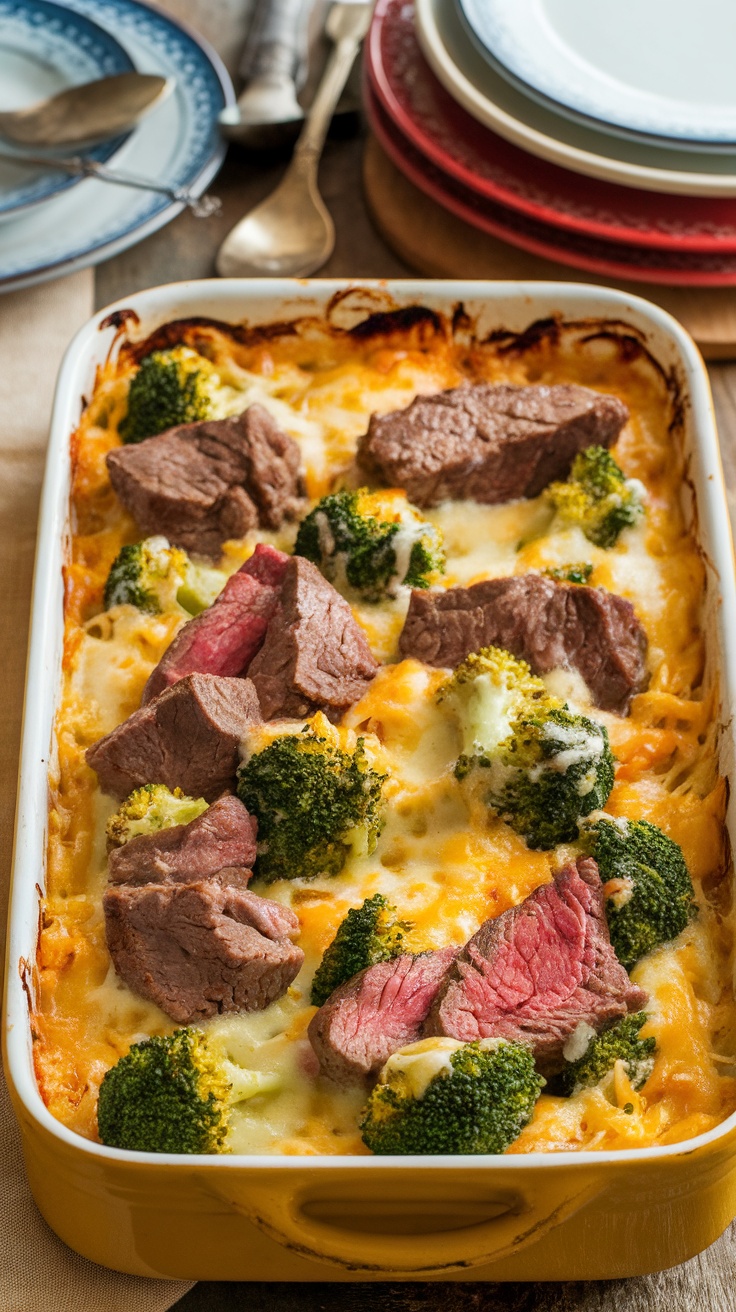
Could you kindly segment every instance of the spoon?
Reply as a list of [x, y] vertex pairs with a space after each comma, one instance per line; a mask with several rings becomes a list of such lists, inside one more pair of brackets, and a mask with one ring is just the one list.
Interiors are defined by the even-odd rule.
[[335, 237], [334, 225], [318, 190], [317, 171], [330, 121], [370, 22], [373, 4], [340, 2], [333, 5], [327, 18], [326, 33], [335, 44], [297, 144], [291, 164], [276, 190], [237, 224], [220, 247], [215, 263], [220, 276], [306, 276], [323, 265], [334, 249]]
[[239, 71], [246, 81], [246, 86], [235, 104], [225, 107], [218, 116], [220, 131], [228, 139], [256, 149], [273, 149], [296, 139], [303, 124], [304, 113], [298, 102], [295, 78], [298, 68], [304, 0], [257, 0], [250, 33]]
[[68, 88], [31, 106], [17, 110], [0, 112], [0, 134], [11, 143], [36, 148], [89, 145], [114, 136], [130, 128], [148, 111], [168, 97], [174, 86], [174, 80], [155, 75], [126, 72]]

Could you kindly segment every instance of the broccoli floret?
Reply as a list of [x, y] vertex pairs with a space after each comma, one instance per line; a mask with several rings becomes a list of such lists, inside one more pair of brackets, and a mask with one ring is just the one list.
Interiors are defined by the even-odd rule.
[[351, 852], [373, 852], [381, 826], [381, 791], [385, 776], [369, 766], [362, 737], [358, 739], [354, 751], [345, 751], [307, 725], [301, 733], [283, 735], [252, 755], [239, 769], [238, 796], [258, 821], [258, 852], [255, 874], [269, 883], [277, 879], [339, 874]]
[[579, 526], [591, 543], [603, 548], [613, 547], [623, 529], [636, 523], [643, 513], [643, 488], [637, 480], [626, 479], [621, 469], [607, 450], [599, 446], [593, 446], [576, 455], [568, 481], [551, 483], [545, 493], [562, 524]]
[[144, 612], [155, 614], [172, 608], [176, 603], [177, 594], [185, 572], [187, 558], [186, 553], [171, 546], [165, 537], [155, 536], [133, 544], [123, 546], [111, 566], [104, 589], [104, 604], [106, 610], [118, 605], [129, 604]]
[[162, 784], [148, 784], [138, 788], [131, 793], [107, 822], [106, 832], [109, 847], [120, 847], [134, 837], [153, 833], [175, 825], [188, 824], [208, 808], [208, 803], [202, 798], [195, 799], [185, 795], [179, 787], [172, 791]]
[[606, 729], [596, 722], [561, 707], [516, 721], [511, 735], [495, 758], [482, 757], [479, 764], [490, 769], [488, 804], [518, 833], [524, 836], [530, 848], [548, 850], [575, 837], [579, 819], [604, 805], [613, 787], [615, 769]]
[[164, 536], [155, 536], [133, 544], [123, 546], [112, 564], [104, 589], [104, 605], [106, 610], [118, 605], [129, 604], [146, 613], [159, 614], [179, 606], [193, 616], [211, 605], [227, 581], [222, 571], [193, 563], [183, 550], [172, 547]]
[[209, 361], [187, 347], [176, 347], [168, 350], [154, 351], [143, 359], [129, 386], [127, 412], [119, 425], [120, 438], [126, 443], [136, 443], [176, 426], [212, 417], [214, 394], [221, 381]]
[[640, 1089], [652, 1073], [656, 1040], [653, 1036], [642, 1040], [638, 1034], [648, 1018], [644, 1011], [623, 1018], [603, 1034], [592, 1037], [582, 1057], [567, 1064], [555, 1082], [560, 1092], [567, 1096], [578, 1093], [582, 1088], [596, 1086], [610, 1076], [617, 1061], [622, 1061], [628, 1078], [634, 1089]]
[[581, 826], [580, 838], [585, 848], [598, 864], [606, 896], [606, 911], [611, 940], [619, 959], [628, 971], [643, 956], [660, 945], [676, 937], [686, 926], [696, 911], [693, 886], [681, 848], [656, 826], [645, 820], [634, 821], [616, 817], [602, 816]]
[[583, 585], [588, 583], [593, 572], [594, 567], [592, 563], [586, 562], [574, 562], [563, 566], [545, 568], [542, 572], [545, 576], [555, 581]]
[[532, 674], [528, 665], [500, 648], [488, 647], [468, 657], [440, 690], [439, 699], [451, 701], [460, 722], [464, 748], [454, 770], [460, 780], [472, 775], [472, 783], [481, 782], [486, 804], [524, 838], [530, 848], [547, 849], [576, 838], [579, 820], [605, 804], [614, 782], [614, 762], [605, 727], [570, 710], [559, 700], [550, 696], [542, 680]]
[[230, 1109], [237, 1103], [278, 1087], [277, 1076], [241, 1069], [211, 1050], [204, 1035], [196, 1029], [184, 1028], [164, 1037], [154, 1036], [136, 1044], [105, 1074], [100, 1087], [98, 1105], [98, 1127], [101, 1141], [108, 1146], [134, 1151], [184, 1153], [219, 1153], [227, 1151]]
[[340, 925], [332, 942], [327, 948], [314, 976], [311, 991], [311, 1003], [319, 1008], [340, 984], [354, 977], [357, 973], [378, 962], [391, 959], [404, 951], [404, 936], [411, 928], [410, 923], [396, 920], [396, 910], [381, 893], [364, 901], [360, 908], [349, 910], [346, 917]]
[[294, 550], [317, 565], [326, 578], [343, 591], [348, 589], [365, 601], [376, 602], [395, 595], [400, 587], [426, 588], [444, 571], [445, 559], [439, 531], [423, 519], [402, 493], [370, 493], [366, 488], [355, 491], [342, 491], [325, 496], [300, 525]]
[[[490, 646], [471, 654], [457, 666], [452, 677], [439, 688], [438, 701], [450, 703], [458, 716], [464, 752], [459, 761], [467, 760], [469, 767], [476, 756], [495, 751], [508, 736], [515, 721], [531, 709], [544, 708], [552, 702], [542, 680], [533, 675], [527, 663], [514, 657], [504, 649]], [[459, 763], [459, 774], [464, 767]]]
[[368, 1101], [360, 1126], [365, 1144], [377, 1155], [503, 1153], [531, 1118], [544, 1081], [537, 1075], [531, 1050], [526, 1045], [493, 1039], [463, 1044], [450, 1038], [433, 1038], [409, 1045], [390, 1056]]

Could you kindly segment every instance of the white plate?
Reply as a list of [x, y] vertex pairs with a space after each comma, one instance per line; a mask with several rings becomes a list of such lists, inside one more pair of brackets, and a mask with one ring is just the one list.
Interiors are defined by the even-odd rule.
[[527, 93], [574, 119], [596, 123], [601, 130], [624, 131], [651, 138], [714, 149], [733, 149], [736, 142], [736, 80], [734, 76], [734, 52], [736, 48], [736, 4], [729, 0], [618, 0], [615, 4], [592, 3], [588, 0], [456, 0], [457, 6], [481, 52]]
[[[196, 196], [204, 191], [222, 164], [226, 147], [215, 126], [218, 112], [234, 100], [232, 84], [218, 56], [198, 36], [162, 12], [134, 0], [72, 0], [68, 7], [96, 22], [121, 43], [138, 71], [172, 77], [176, 84], [174, 92], [142, 121], [115, 156], [114, 166], [167, 185], [189, 187]], [[0, 292], [36, 283], [103, 260], [139, 241], [175, 217], [183, 206], [163, 196], [89, 179], [0, 226]]]
[[480, 122], [526, 151], [573, 171], [644, 190], [689, 195], [736, 197], [736, 154], [703, 155], [693, 151], [663, 149], [624, 140], [576, 124], [546, 109], [511, 86], [507, 79], [494, 72], [469, 40], [450, 0], [415, 0], [417, 33], [424, 54], [438, 79], [458, 102]]
[[[129, 56], [112, 34], [85, 16], [48, 0], [0, 0], [0, 110], [12, 110], [24, 108], [72, 86], [113, 75], [132, 71], [133, 65]], [[0, 159], [0, 221], [77, 184], [76, 177], [43, 167], [6, 163]], [[88, 152], [95, 160], [108, 161], [125, 139], [120, 136]], [[0, 141], [0, 149], [14, 154], [14, 146]]]

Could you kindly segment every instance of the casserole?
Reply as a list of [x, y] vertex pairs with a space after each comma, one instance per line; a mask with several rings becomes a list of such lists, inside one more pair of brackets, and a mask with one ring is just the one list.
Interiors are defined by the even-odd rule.
[[[45, 1216], [62, 1237], [94, 1260], [138, 1273], [230, 1278], [322, 1279], [328, 1262], [336, 1275], [440, 1277], [470, 1271], [474, 1278], [605, 1278], [673, 1264], [710, 1243], [733, 1216], [730, 1150], [734, 1117], [685, 1144], [633, 1151], [536, 1154], [490, 1158], [378, 1158], [306, 1157], [152, 1158], [83, 1142], [48, 1115], [32, 1080], [23, 988], [30, 988], [38, 910], [33, 886], [43, 865], [46, 771], [59, 663], [62, 542], [68, 499], [68, 437], [78, 418], [78, 398], [94, 384], [94, 366], [103, 362], [124, 308], [136, 311], [143, 334], [164, 321], [194, 315], [258, 325], [316, 313], [343, 327], [375, 314], [420, 304], [450, 315], [461, 302], [480, 335], [502, 329], [515, 334], [537, 324], [521, 341], [531, 345], [553, 315], [578, 323], [632, 357], [645, 345], [682, 406], [687, 461], [686, 514], [692, 518], [708, 569], [708, 627], [721, 635], [721, 653], [733, 637], [733, 580], [728, 529], [715, 434], [702, 365], [688, 338], [665, 314], [620, 294], [553, 286], [462, 284], [260, 284], [252, 296], [246, 283], [179, 285], [141, 294], [90, 321], [70, 349], [60, 380], [42, 514], [29, 684], [45, 692], [26, 717], [8, 978], [8, 1067], [24, 1130], [29, 1176]], [[719, 661], [720, 724], [730, 721], [732, 698], [725, 661]], [[661, 1231], [659, 1245], [629, 1205], [632, 1189]], [[726, 729], [721, 736], [721, 774], [729, 775], [731, 749]], [[467, 331], [468, 317], [454, 313], [458, 334]], [[273, 1247], [273, 1241], [286, 1243], [289, 1256]], [[606, 1244], [599, 1239], [604, 1216]]]

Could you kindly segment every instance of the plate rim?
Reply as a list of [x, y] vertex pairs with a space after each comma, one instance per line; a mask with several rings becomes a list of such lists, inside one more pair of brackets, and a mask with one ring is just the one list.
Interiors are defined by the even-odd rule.
[[[0, 294], [18, 290], [73, 273], [112, 257], [158, 231], [185, 209], [185, 203], [178, 201], [171, 201], [139, 221], [134, 222], [122, 232], [83, 251], [4, 276], [0, 273]], [[232, 81], [223, 60], [205, 37], [190, 25], [149, 0], [109, 0], [115, 8], [133, 8], [151, 12], [170, 26], [184, 33], [199, 50], [215, 72], [226, 107], [235, 103], [235, 94]], [[187, 185], [193, 196], [200, 196], [219, 171], [229, 144], [219, 135], [216, 145], [195, 177]], [[75, 8], [72, 0], [68, 8]]]
[[[58, 11], [60, 15], [71, 15], [83, 26], [93, 29], [114, 46], [122, 57], [122, 66], [120, 72], [136, 72], [135, 64], [125, 47], [111, 32], [107, 31], [97, 22], [70, 5], [61, 3], [57, 0], [30, 0], [30, 4]], [[8, 206], [3, 206], [0, 199], [0, 222], [20, 217], [23, 213], [70, 189], [83, 180], [82, 176], [58, 174], [58, 181], [39, 194]], [[91, 149], [87, 153], [100, 162], [108, 163], [128, 139], [130, 132], [116, 135], [118, 136]], [[18, 5], [19, 13], [30, 5]]]
[[[390, 12], [395, 0], [377, 0], [374, 18], [366, 45], [365, 78], [397, 129], [440, 170], [480, 196], [567, 231], [632, 245], [705, 254], [736, 254], [736, 211], [734, 207], [733, 235], [720, 238], [707, 233], [696, 235], [669, 234], [650, 229], [639, 230], [623, 225], [618, 229], [597, 220], [554, 208], [550, 202], [531, 199], [487, 177], [473, 174], [471, 170], [434, 141], [429, 130], [424, 130], [397, 96], [383, 52], [383, 35], [393, 20]], [[518, 147], [472, 117], [464, 107], [453, 100], [454, 109], [471, 119], [478, 131], [499, 140], [504, 148], [521, 151]], [[642, 190], [601, 179], [593, 179], [596, 185], [630, 193], [632, 206]], [[428, 65], [417, 40], [419, 55], [431, 79], [436, 82], [443, 96], [449, 97], [449, 93]], [[544, 159], [544, 166], [580, 181], [583, 176]], [[687, 196], [683, 200], [727, 204], [735, 198], [713, 197], [695, 198]], [[616, 205], [616, 196], [606, 198], [611, 207]], [[422, 79], [425, 70], [418, 64], [416, 71]], [[560, 179], [560, 188], [565, 186], [565, 176]]]
[[519, 91], [553, 113], [564, 116], [581, 125], [602, 132], [613, 137], [666, 148], [694, 148], [703, 153], [732, 153], [736, 147], [736, 128], [733, 135], [726, 137], [681, 136], [653, 128], [637, 128], [631, 124], [602, 117], [556, 98], [551, 91], [544, 89], [525, 79], [520, 72], [503, 61], [486, 43], [468, 11], [475, 0], [453, 0], [454, 6], [467, 34], [484, 60]]
[[736, 267], [731, 274], [710, 274], [667, 269], [643, 269], [586, 255], [578, 251], [565, 251], [561, 254], [560, 249], [542, 239], [522, 233], [493, 219], [482, 216], [482, 222], [470, 203], [447, 192], [432, 179], [427, 177], [415, 163], [406, 157], [393, 139], [369, 102], [367, 106], [372, 130], [384, 152], [410, 181], [439, 205], [478, 230], [548, 260], [603, 277], [611, 277], [631, 282], [690, 287], [723, 287], [736, 286]]
[[434, 6], [437, 0], [414, 0], [417, 32], [422, 52], [442, 85], [475, 119], [529, 153], [557, 164], [574, 172], [642, 190], [653, 190], [666, 194], [736, 198], [736, 166], [733, 174], [712, 174], [634, 164], [566, 143], [538, 129], [530, 127], [514, 115], [498, 106], [478, 89], [467, 74], [455, 63], [444, 45], [435, 16]]

